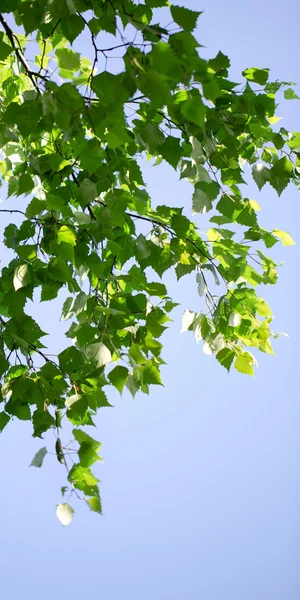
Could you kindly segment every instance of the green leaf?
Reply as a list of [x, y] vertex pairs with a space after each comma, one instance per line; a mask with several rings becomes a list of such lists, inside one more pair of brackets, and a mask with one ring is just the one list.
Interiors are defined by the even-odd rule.
[[68, 479], [75, 487], [83, 492], [88, 495], [93, 495], [98, 492], [98, 486], [97, 488], [98, 479], [94, 476], [89, 468], [85, 468], [78, 464], [75, 464], [70, 471]]
[[117, 366], [108, 374], [108, 378], [117, 390], [121, 393], [122, 393], [124, 386], [126, 383], [128, 375], [129, 372], [127, 368], [122, 366]]
[[158, 367], [151, 361], [147, 361], [144, 366], [143, 369], [143, 383], [148, 384], [163, 385], [162, 382], [160, 373]]
[[91, 510], [100, 514], [102, 513], [102, 510], [100, 498], [98, 496], [94, 496], [86, 500]]
[[4, 242], [7, 248], [15, 248], [17, 244], [18, 234], [17, 236], [18, 229], [16, 225], [14, 224], [10, 224], [5, 228], [4, 233]]
[[183, 7], [175, 6], [175, 5], [170, 8], [173, 19], [176, 23], [186, 31], [191, 32], [195, 29], [198, 17], [202, 14], [201, 12], [193, 11], [189, 9]]
[[78, 456], [80, 461], [80, 465], [85, 468], [89, 467], [97, 461], [101, 460], [98, 454], [98, 451], [101, 445], [100, 443], [92, 438], [86, 433], [79, 429], [73, 429], [73, 435], [76, 440], [80, 445], [78, 452]]
[[276, 161], [270, 170], [270, 174], [273, 179], [274, 175], [276, 177], [283, 178], [290, 177], [293, 171], [293, 163], [286, 157], [284, 157]]
[[259, 298], [256, 300], [255, 307], [259, 315], [264, 316], [268, 316], [272, 315], [272, 312], [269, 306], [266, 301], [261, 298]]
[[57, 257], [53, 259], [52, 258], [48, 266], [48, 273], [49, 277], [55, 281], [65, 283], [71, 280], [72, 276], [70, 271], [66, 263], [59, 257]]
[[241, 373], [249, 375], [254, 375], [254, 370], [255, 360], [253, 356], [248, 352], [247, 351], [239, 354], [236, 359], [234, 364], [234, 368]]
[[201, 190], [202, 189], [195, 188], [192, 199], [192, 203], [193, 213], [202, 213], [204, 214], [208, 212], [212, 209], [212, 203], [210, 199], [208, 194]]
[[282, 194], [283, 190], [287, 187], [290, 182], [290, 179], [281, 177], [271, 176], [269, 182], [271, 186], [275, 189], [279, 196]]
[[148, 147], [150, 152], [154, 153], [157, 148], [161, 146], [165, 142], [165, 138], [163, 134], [157, 125], [152, 123], [147, 123], [145, 127], [142, 132], [142, 137]]
[[124, 85], [124, 74], [115, 75], [107, 71], [105, 71], [95, 76], [94, 75], [92, 83], [92, 88], [95, 93], [98, 97], [101, 102], [104, 106], [108, 106], [122, 103], [123, 101], [128, 100], [130, 96], [130, 92]]
[[[0, 61], [5, 61], [9, 55], [13, 52], [13, 50], [12, 46], [9, 45], [4, 42], [3, 41], [3, 32], [0, 32]], [[2, 7], [1, 5], [1, 9], [2, 11]]]
[[67, 503], [61, 503], [63, 504], [58, 504], [56, 507], [56, 513], [57, 517], [63, 526], [66, 526], [70, 524], [73, 518], [74, 511], [72, 507]]
[[299, 97], [292, 88], [288, 88], [288, 89], [284, 91], [284, 97], [285, 99], [290, 100], [299, 99]]
[[262, 163], [257, 163], [259, 164], [254, 165], [252, 169], [252, 174], [255, 181], [260, 191], [265, 184], [265, 183], [269, 181], [270, 177], [269, 169]]
[[293, 150], [300, 150], [300, 133], [296, 132], [293, 132], [293, 136], [288, 142], [288, 146]]
[[74, 14], [70, 14], [70, 15], [67, 19], [63, 19], [61, 23], [61, 27], [65, 36], [72, 44], [74, 41], [83, 30], [85, 26], [83, 19], [78, 15]]
[[244, 70], [242, 74], [248, 80], [257, 83], [261, 85], [265, 85], [268, 79], [269, 75], [269, 69], [247, 68], [249, 69]]
[[43, 447], [37, 452], [32, 461], [30, 464], [30, 466], [32, 466], [40, 468], [42, 465], [45, 457], [47, 453], [47, 451], [46, 447]]
[[57, 438], [55, 445], [56, 455], [58, 462], [62, 464], [66, 464], [62, 446], [60, 438]]
[[4, 412], [0, 412], [0, 432], [4, 431], [3, 430], [10, 420], [10, 416]]
[[181, 112], [184, 118], [188, 121], [197, 125], [202, 129], [204, 128], [204, 121], [206, 112], [206, 108], [201, 99], [199, 94], [196, 96], [191, 96], [189, 99], [182, 103]]
[[179, 139], [171, 136], [168, 136], [165, 140], [160, 146], [159, 151], [163, 158], [175, 169], [176, 169], [180, 160], [182, 156], [182, 148]]
[[61, 226], [57, 234], [58, 243], [60, 243], [64, 242], [73, 246], [77, 245], [76, 244], [76, 235], [74, 230], [67, 226]]
[[221, 52], [219, 51], [216, 57], [208, 61], [208, 66], [212, 69], [217, 73], [219, 73], [223, 71], [223, 70], [227, 70], [230, 66], [230, 61], [228, 57]]
[[58, 48], [55, 53], [57, 59], [58, 65], [60, 69], [72, 72], [78, 71], [80, 68], [80, 54], [71, 50], [67, 48]]
[[156, 282], [152, 282], [154, 283], [146, 283], [145, 288], [145, 289], [149, 294], [151, 296], [165, 297], [167, 293], [167, 290], [165, 284]]
[[29, 174], [22, 174], [19, 179], [18, 190], [18, 194], [21, 195], [23, 194], [28, 195], [32, 190], [35, 186], [34, 182], [32, 178]]
[[57, 172], [63, 169], [66, 165], [70, 164], [59, 154], [55, 153], [45, 154], [41, 155], [38, 159], [38, 167], [42, 175], [48, 171]]
[[10, 365], [9, 361], [6, 358], [3, 353], [0, 353], [0, 377], [9, 369]]
[[11, 176], [8, 183], [8, 197], [14, 196], [18, 196], [19, 194], [19, 182], [18, 178]]
[[85, 350], [87, 357], [92, 361], [97, 363], [97, 367], [102, 367], [109, 363], [112, 359], [111, 353], [107, 346], [101, 342], [99, 342], [88, 345]]
[[216, 354], [216, 357], [219, 363], [229, 372], [230, 369], [233, 361], [235, 357], [235, 353], [230, 349], [226, 347], [225, 347]]

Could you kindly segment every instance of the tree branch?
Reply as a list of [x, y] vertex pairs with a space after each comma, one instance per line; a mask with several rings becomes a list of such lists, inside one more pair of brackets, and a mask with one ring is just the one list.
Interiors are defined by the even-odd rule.
[[[41, 92], [35, 79], [34, 78], [34, 74], [31, 70], [21, 49], [21, 48], [16, 45], [15, 40], [17, 39], [1, 13], [0, 14], [0, 21], [9, 40], [14, 50], [15, 54], [17, 58], [23, 66], [25, 70], [26, 75], [28, 76], [36, 90], [40, 96]], [[41, 75], [37, 74], [39, 76]]]

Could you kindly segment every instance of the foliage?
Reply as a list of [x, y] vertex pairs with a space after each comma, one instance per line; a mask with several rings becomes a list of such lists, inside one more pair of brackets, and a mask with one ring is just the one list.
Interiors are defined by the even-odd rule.
[[[178, 279], [194, 273], [200, 297], [198, 313], [188, 310], [184, 313], [182, 331], [191, 330], [207, 354], [214, 354], [222, 367], [253, 375], [256, 359], [248, 347], [272, 354], [271, 308], [256, 292], [256, 286], [277, 283], [276, 265], [267, 251], [280, 240], [287, 246], [294, 243], [290, 235], [280, 230], [267, 231], [258, 225], [258, 203], [242, 195], [241, 187], [251, 175], [260, 190], [269, 183], [280, 195], [290, 182], [299, 184], [300, 133], [289, 133], [284, 127], [276, 128], [276, 93], [283, 89], [286, 100], [298, 98], [289, 83], [269, 82], [268, 68], [246, 68], [241, 85], [228, 79], [230, 60], [220, 52], [212, 60], [203, 60], [198, 53], [200, 45], [193, 34], [200, 13], [159, 0], [145, 0], [144, 4], [126, 0], [1, 0], [0, 29], [0, 112], [1, 176], [8, 184], [9, 206], [1, 211], [24, 216], [21, 226], [11, 223], [5, 228], [4, 241], [13, 258], [2, 270], [0, 282], [2, 404], [0, 430], [16, 418], [32, 422], [34, 436], [42, 438], [49, 429], [56, 431], [56, 458], [67, 470], [68, 485], [61, 490], [85, 499], [92, 511], [102, 512], [97, 480], [90, 468], [99, 459], [99, 443], [82, 430], [82, 426], [91, 425], [99, 407], [110, 406], [105, 392], [113, 385], [121, 394], [125, 385], [134, 397], [138, 390], [148, 394], [150, 385], [161, 385], [162, 345], [160, 340], [175, 305], [162, 279], [167, 269], [174, 269]], [[193, 185], [192, 202], [193, 214], [209, 214], [211, 226], [205, 236], [181, 209], [162, 203], [154, 208], [144, 182], [141, 166], [141, 157], [153, 158], [157, 165], [164, 161]], [[55, 300], [62, 289], [69, 294], [62, 306], [62, 319], [71, 321], [67, 336], [71, 343], [55, 358], [51, 358], [41, 339], [46, 335], [25, 308], [39, 289], [41, 302]], [[67, 502], [57, 506], [57, 516], [64, 525], [70, 522], [74, 511]], [[72, 424], [75, 449], [61, 441], [62, 425], [68, 421]], [[77, 52], [79, 35], [93, 50], [92, 62]], [[43, 447], [33, 459], [32, 466], [40, 467], [47, 451]], [[112, 72], [110, 57], [119, 55], [119, 73]], [[17, 203], [20, 196], [29, 198], [24, 213]], [[107, 47], [102, 46], [103, 37], [115, 40]], [[70, 463], [70, 454], [77, 455], [77, 462]]]

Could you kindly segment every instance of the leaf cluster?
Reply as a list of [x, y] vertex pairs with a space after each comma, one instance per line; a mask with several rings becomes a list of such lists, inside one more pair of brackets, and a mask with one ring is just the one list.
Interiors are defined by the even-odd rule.
[[[99, 459], [99, 444], [81, 428], [93, 425], [98, 409], [110, 406], [107, 396], [111, 385], [121, 393], [126, 387], [133, 396], [139, 391], [148, 394], [151, 385], [161, 385], [162, 337], [175, 304], [166, 287], [165, 272], [174, 270], [178, 279], [192, 275], [199, 293], [199, 305], [184, 312], [182, 329], [192, 331], [206, 354], [214, 354], [222, 367], [253, 375], [257, 359], [249, 348], [273, 354], [272, 312], [260, 292], [262, 286], [277, 282], [277, 266], [267, 252], [279, 241], [288, 246], [294, 243], [290, 235], [278, 229], [267, 231], [259, 225], [257, 202], [244, 197], [241, 188], [251, 174], [259, 189], [269, 185], [280, 195], [290, 183], [299, 185], [300, 134], [276, 127], [276, 94], [282, 89], [287, 100], [297, 99], [291, 83], [270, 81], [268, 68], [245, 68], [240, 84], [229, 78], [230, 59], [221, 52], [208, 61], [200, 57], [200, 45], [193, 33], [200, 13], [178, 6], [170, 6], [170, 26], [155, 22], [160, 9], [170, 5], [166, 0], [145, 0], [144, 4], [128, 0], [36, 0], [2, 0], [0, 18], [0, 173], [8, 188], [8, 207], [2, 210], [12, 214], [12, 222], [5, 229], [4, 242], [14, 258], [2, 269], [0, 280], [0, 367], [2, 380], [0, 430], [16, 418], [31, 421], [34, 436], [40, 438], [49, 430], [55, 430], [57, 460], [66, 468], [67, 484], [61, 491], [85, 499], [92, 511], [102, 512], [97, 479], [90, 469]], [[188, 211], [165, 202], [154, 206], [143, 179], [140, 156], [151, 158], [157, 167], [165, 162], [192, 185], [191, 204], [195, 222]], [[66, 347], [57, 357], [51, 357], [42, 340], [46, 334], [25, 309], [37, 292], [41, 303], [55, 300], [62, 289], [68, 294], [61, 311], [61, 319], [69, 322]], [[72, 518], [73, 510], [66, 502], [57, 506], [58, 519], [66, 526]], [[93, 58], [89, 60], [78, 51], [79, 35], [87, 37]], [[65, 444], [61, 440], [65, 421], [72, 423], [74, 440]], [[197, 215], [207, 215], [211, 228], [204, 234], [198, 230]], [[31, 464], [40, 468], [47, 451], [42, 447]], [[113, 35], [116, 43], [108, 48], [103, 46], [103, 31]], [[110, 58], [119, 56], [120, 71], [116, 74]], [[18, 206], [20, 196], [29, 199], [24, 213]], [[23, 216], [20, 227], [13, 221], [14, 214]]]

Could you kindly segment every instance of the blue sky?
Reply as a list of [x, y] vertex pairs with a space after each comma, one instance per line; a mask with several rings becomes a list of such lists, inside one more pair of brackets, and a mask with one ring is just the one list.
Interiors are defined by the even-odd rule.
[[[1, 503], [0, 532], [1, 593], [6, 600], [25, 598], [51, 600], [67, 596], [74, 600], [91, 595], [109, 600], [259, 600], [297, 600], [300, 593], [299, 570], [300, 495], [299, 376], [299, 194], [289, 187], [279, 199], [268, 185], [259, 194], [255, 186], [250, 186], [249, 197], [257, 199], [262, 208], [261, 219], [263, 226], [289, 231], [298, 242], [298, 247], [275, 247], [274, 256], [284, 262], [277, 287], [263, 291], [275, 313], [274, 329], [287, 332], [290, 337], [276, 342], [276, 358], [261, 356], [255, 380], [236, 373], [227, 374], [212, 357], [205, 356], [190, 334], [179, 335], [181, 313], [186, 308], [197, 309], [197, 297], [191, 281], [177, 283], [168, 275], [170, 292], [182, 303], [165, 338], [164, 388], [153, 388], [149, 397], [112, 396], [115, 408], [101, 410], [98, 419], [98, 437], [103, 443], [104, 464], [99, 467], [104, 515], [100, 518], [74, 502], [76, 517], [69, 528], [63, 528], [55, 517], [55, 504], [60, 501], [59, 487], [64, 484], [64, 471], [50, 456], [46, 457], [43, 470], [27, 469], [33, 455], [44, 443], [30, 439], [31, 427], [17, 421], [0, 436]], [[271, 80], [299, 81], [299, 62], [296, 50], [300, 9], [296, 0], [281, 3], [269, 0], [245, 2], [199, 1], [185, 0], [184, 6], [205, 11], [200, 18], [197, 33], [204, 57], [214, 56], [220, 49], [232, 59], [232, 79], [238, 79], [241, 71], [250, 66], [271, 68]], [[175, 172], [163, 165], [157, 168], [146, 166], [145, 173], [154, 201], [176, 203], [189, 211], [192, 189], [186, 182], [178, 184]], [[300, 103], [285, 101], [277, 111], [287, 129], [299, 130]], [[49, 329], [59, 313], [43, 305], [38, 310], [39, 322]], [[58, 327], [55, 333], [57, 346], [63, 343], [61, 331]]]

